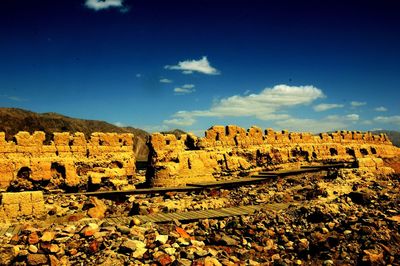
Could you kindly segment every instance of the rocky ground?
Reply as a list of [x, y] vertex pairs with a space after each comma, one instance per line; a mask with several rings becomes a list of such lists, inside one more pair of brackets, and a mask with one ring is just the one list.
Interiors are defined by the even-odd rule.
[[[164, 195], [137, 195], [126, 198], [106, 198], [98, 199], [81, 196], [50, 195], [46, 197], [47, 216], [45, 220], [33, 222], [24, 217], [14, 223], [23, 223], [23, 230], [17, 235], [8, 234], [0, 239], [0, 265], [7, 265], [283, 265], [400, 265], [400, 176], [380, 177], [361, 170], [344, 169], [342, 170], [296, 176], [269, 181], [262, 185], [253, 185], [227, 190], [216, 189], [186, 193], [168, 193]], [[240, 205], [261, 205], [265, 207], [253, 215], [215, 219], [206, 219], [184, 223], [176, 222], [161, 224], [148, 223], [142, 224], [136, 218], [128, 225], [110, 223], [100, 219], [88, 225], [80, 224], [79, 220], [89, 217], [116, 217], [141, 214], [223, 208]], [[267, 207], [278, 203], [284, 208], [278, 210]]]

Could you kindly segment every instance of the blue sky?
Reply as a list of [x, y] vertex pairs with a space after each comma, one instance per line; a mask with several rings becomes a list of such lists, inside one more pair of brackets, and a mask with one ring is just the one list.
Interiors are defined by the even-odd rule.
[[2, 0], [0, 6], [0, 106], [22, 108], [38, 112], [55, 112], [78, 118], [103, 120], [119, 125], [128, 125], [154, 131], [179, 128], [199, 134], [213, 124], [236, 124], [246, 128], [255, 125], [264, 128], [284, 129], [315, 132], [344, 129], [357, 130], [385, 129], [400, 130], [399, 86], [400, 82], [400, 4], [395, 1], [343, 1], [179, 0], [86, 0], [50, 1]]

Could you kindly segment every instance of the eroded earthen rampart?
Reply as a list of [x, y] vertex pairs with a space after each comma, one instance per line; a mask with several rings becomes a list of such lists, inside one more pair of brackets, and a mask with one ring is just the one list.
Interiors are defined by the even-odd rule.
[[150, 151], [150, 164], [147, 176], [149, 182], [154, 186], [176, 186], [201, 182], [214, 181], [217, 176], [246, 174], [259, 170], [290, 167], [316, 162], [337, 161], [358, 162], [360, 167], [380, 168], [385, 171], [380, 158], [392, 157], [400, 155], [400, 149], [392, 145], [390, 141], [385, 134], [375, 135], [368, 133], [345, 131], [315, 135], [308, 133], [300, 133], [284, 131], [277, 132], [270, 129], [264, 131], [256, 126], [246, 130], [237, 126], [213, 126], [205, 132], [205, 137], [198, 138], [192, 135], [184, 135], [178, 139], [173, 135], [163, 135], [159, 133], [152, 134], [149, 141]]
[[44, 144], [46, 133], [37, 131], [32, 134], [25, 132], [20, 132], [14, 136], [14, 141], [5, 141], [5, 132], [0, 132], [0, 188], [9, 190], [30, 189], [37, 187], [43, 188], [74, 188], [100, 185], [100, 183], [110, 183], [117, 187], [129, 184], [129, 178], [135, 176], [135, 156], [133, 150], [133, 134], [103, 133], [93, 133], [87, 141], [83, 133], [54, 133], [50, 144]]

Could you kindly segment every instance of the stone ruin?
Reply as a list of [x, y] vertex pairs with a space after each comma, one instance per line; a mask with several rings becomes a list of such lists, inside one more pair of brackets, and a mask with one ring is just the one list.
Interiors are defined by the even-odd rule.
[[75, 190], [79, 188], [87, 190], [106, 183], [116, 188], [123, 186], [129, 186], [129, 180], [135, 176], [135, 157], [133, 149], [133, 134], [103, 133], [93, 133], [87, 141], [83, 133], [54, 133], [50, 143], [45, 145], [45, 132], [36, 131], [32, 135], [27, 132], [20, 132], [14, 136], [14, 141], [5, 141], [5, 132], [0, 132], [0, 189], [9, 191], [54, 189]]
[[[159, 133], [152, 134], [148, 142], [150, 152], [146, 175], [147, 181], [151, 186], [182, 186], [187, 184], [213, 181], [222, 176], [245, 176], [261, 170], [284, 168], [292, 168], [324, 162], [355, 162], [358, 167], [381, 174], [392, 174], [394, 169], [384, 166], [382, 158], [392, 158], [400, 155], [400, 149], [392, 145], [386, 135], [345, 131], [318, 134], [289, 132], [285, 131], [278, 132], [268, 129], [264, 131], [256, 126], [246, 130], [237, 126], [213, 126], [205, 132], [205, 137], [199, 138], [189, 134], [177, 138], [171, 134], [163, 135]], [[81, 191], [96, 190], [104, 186], [108, 189], [134, 189], [133, 181], [135, 177], [135, 157], [132, 134], [102, 133], [93, 133], [87, 141], [83, 133], [54, 133], [50, 143], [45, 143], [45, 132], [20, 132], [14, 136], [13, 141], [5, 141], [5, 132], [0, 132], [0, 188], [3, 192], [0, 196], [0, 220], [18, 217], [20, 215], [40, 217], [44, 214], [43, 190], [60, 189], [64, 191]]]
[[229, 126], [213, 126], [205, 132], [205, 137], [198, 138], [190, 134], [177, 138], [172, 134], [164, 135], [158, 133], [152, 134], [149, 141], [150, 152], [147, 179], [152, 186], [180, 186], [190, 183], [195, 183], [215, 181], [217, 177], [224, 175], [246, 175], [262, 170], [282, 168], [292, 168], [324, 162], [354, 162], [359, 167], [385, 174], [393, 173], [393, 169], [384, 166], [382, 158], [390, 158], [400, 155], [400, 149], [394, 146], [385, 134], [374, 135], [369, 132], [365, 133], [350, 131], [340, 131], [332, 133], [323, 133], [316, 135], [309, 133], [302, 133], [283, 131], [276, 132], [271, 129], [263, 130], [257, 127], [252, 127], [247, 130], [230, 124]]
[[3, 220], [10, 219], [22, 216], [27, 216], [42, 217], [45, 213], [45, 207], [43, 193], [42, 191], [26, 191], [28, 192], [8, 193], [2, 193], [1, 197], [0, 212], [0, 221]]
[[[324, 162], [357, 162], [359, 167], [366, 167], [390, 174], [391, 169], [383, 167], [382, 158], [390, 158], [400, 155], [400, 149], [394, 146], [385, 134], [375, 135], [368, 133], [345, 131], [315, 135], [308, 133], [302, 133], [283, 131], [263, 130], [257, 127], [252, 127], [247, 130], [230, 124], [229, 126], [213, 126], [205, 132], [205, 137], [198, 137], [188, 134], [176, 139], [175, 135], [155, 133], [151, 135], [148, 144], [150, 151], [146, 179], [151, 186], [180, 186], [191, 183], [215, 181], [217, 177], [225, 175], [246, 175], [262, 170], [282, 168], [292, 168]], [[93, 133], [87, 141], [83, 133], [54, 133], [50, 142], [45, 144], [45, 132], [36, 131], [32, 135], [27, 132], [20, 132], [14, 136], [13, 141], [5, 141], [5, 132], [0, 132], [0, 189], [9, 191], [63, 189], [65, 191], [84, 190], [95, 190], [104, 185], [112, 189], [133, 189], [132, 181], [135, 177], [135, 158], [132, 134], [102, 133]]]
[[[133, 134], [103, 133], [93, 133], [87, 141], [83, 133], [54, 133], [52, 141], [48, 144], [44, 144], [45, 140], [45, 133], [37, 131], [31, 135], [27, 132], [20, 132], [14, 136], [14, 141], [5, 141], [5, 132], [0, 132], [0, 189], [4, 191], [42, 190], [61, 189], [65, 191], [88, 190], [94, 190], [102, 186], [108, 186], [112, 189], [127, 189], [134, 188], [131, 182], [135, 175], [135, 156], [133, 148]], [[25, 192], [2, 192], [0, 198], [0, 220], [11, 219], [20, 216], [29, 216], [40, 217], [45, 214], [43, 195], [43, 191], [27, 191]]]

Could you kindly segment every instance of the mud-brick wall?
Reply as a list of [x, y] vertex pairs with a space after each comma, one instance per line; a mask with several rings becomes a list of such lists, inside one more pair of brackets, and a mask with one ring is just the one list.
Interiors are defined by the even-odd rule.
[[101, 184], [104, 180], [113, 181], [118, 180], [122, 182], [135, 175], [135, 156], [133, 150], [133, 134], [104, 133], [93, 133], [87, 141], [83, 133], [54, 133], [50, 144], [44, 144], [45, 138], [45, 132], [35, 132], [31, 135], [27, 132], [20, 132], [14, 136], [14, 141], [6, 141], [4, 132], [0, 132], [0, 188], [6, 189], [13, 185], [28, 186], [40, 185], [54, 187], [68, 187], [85, 186], [89, 182], [93, 184]]
[[252, 127], [248, 130], [234, 125], [227, 126], [213, 126], [205, 132], [205, 137], [198, 138], [192, 135], [184, 135], [178, 139], [173, 135], [163, 135], [159, 133], [152, 134], [149, 141], [150, 151], [150, 166], [147, 175], [148, 181], [154, 186], [176, 186], [194, 183], [213, 181], [216, 176], [244, 174], [255, 171], [280, 167], [291, 167], [318, 161], [354, 161], [358, 158], [369, 157], [393, 157], [400, 154], [399, 148], [394, 147], [385, 134], [375, 135], [368, 132], [339, 131], [334, 133], [323, 133], [316, 135], [304, 132], [275, 131], [271, 129], [263, 130], [257, 127]]
[[24, 216], [31, 216], [39, 218], [45, 214], [44, 200], [42, 191], [32, 191], [28, 192], [20, 192], [0, 193], [0, 221], [3, 220], [13, 219], [14, 218]]

